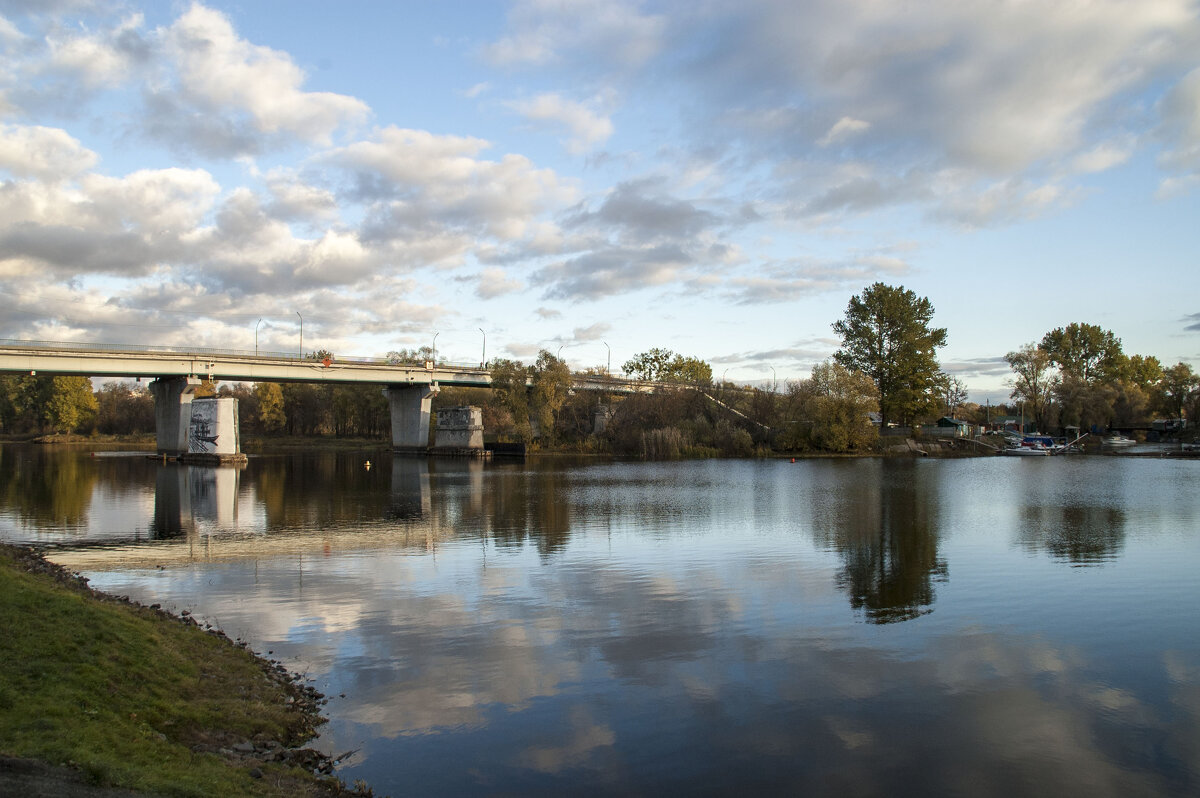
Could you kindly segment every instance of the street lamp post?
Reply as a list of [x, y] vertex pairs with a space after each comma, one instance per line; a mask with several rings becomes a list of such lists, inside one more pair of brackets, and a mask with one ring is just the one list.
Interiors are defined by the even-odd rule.
[[483, 337], [483, 345], [481, 357], [481, 362], [480, 367], [482, 368], [486, 367], [487, 360], [486, 359], [486, 332], [481, 328], [477, 328], [481, 333]]
[[303, 356], [303, 318], [299, 311], [295, 311], [300, 320], [299, 337], [300, 344], [299, 349], [299, 355], [302, 360]]
[[255, 355], [257, 356], [259, 351], [258, 342], [258, 331], [263, 319], [260, 318], [256, 324], [255, 333]]
[[776, 371], [773, 366], [770, 366], [773, 375], [772, 386], [772, 393], [775, 393], [776, 389], [777, 383]]
[[607, 343], [602, 341], [606, 347], [607, 353], [607, 358], [606, 375], [611, 377], [611, 347]]
[[432, 363], [436, 366], [436, 341], [439, 334], [440, 336], [440, 331], [434, 333], [432, 342], [431, 353], [431, 359]]

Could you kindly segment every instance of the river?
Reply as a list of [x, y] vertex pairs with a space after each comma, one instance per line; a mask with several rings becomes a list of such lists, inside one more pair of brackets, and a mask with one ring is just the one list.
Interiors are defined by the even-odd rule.
[[303, 674], [330, 698], [318, 747], [333, 754], [354, 751], [337, 772], [348, 783], [364, 778], [380, 795], [664, 795], [793, 794], [811, 796], [1200, 795], [1200, 461], [1119, 457], [713, 461], [645, 463], [548, 459], [518, 463], [414, 459], [377, 451], [251, 457], [244, 469], [183, 466], [128, 453], [4, 444], [0, 449], [0, 538], [47, 547], [49, 557], [87, 575], [96, 588], [196, 615]]

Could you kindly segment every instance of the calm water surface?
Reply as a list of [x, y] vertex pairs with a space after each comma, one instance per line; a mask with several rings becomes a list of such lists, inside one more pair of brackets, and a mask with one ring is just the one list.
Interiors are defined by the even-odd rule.
[[252, 458], [244, 470], [163, 465], [139, 456], [0, 446], [0, 538], [38, 543], [104, 590], [192, 612], [309, 676], [331, 698], [319, 747], [333, 753], [357, 750], [338, 773], [390, 795], [686, 794], [1159, 796], [1200, 794], [1200, 462], [1112, 457], [927, 460], [715, 461], [660, 464], [556, 461], [518, 464], [412, 459], [377, 452]]

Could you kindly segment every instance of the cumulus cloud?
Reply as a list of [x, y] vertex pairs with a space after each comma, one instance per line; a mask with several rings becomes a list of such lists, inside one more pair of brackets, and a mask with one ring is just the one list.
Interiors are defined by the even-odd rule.
[[123, 231], [87, 231], [73, 226], [17, 224], [5, 227], [0, 233], [0, 277], [50, 273], [60, 278], [81, 274], [148, 274], [156, 252], [150, 242], [135, 233]]
[[663, 45], [662, 37], [667, 24], [666, 16], [640, 13], [635, 3], [606, 0], [587, 0], [566, 5], [548, 0], [526, 0], [515, 4], [508, 14], [506, 34], [484, 48], [484, 56], [494, 64], [502, 66], [538, 66], [563, 62], [567, 57], [584, 53], [610, 60], [619, 66], [632, 67], [643, 64], [659, 52]]
[[94, 208], [98, 223], [115, 226], [128, 225], [149, 235], [156, 236], [169, 232], [179, 235], [190, 234], [210, 210], [221, 188], [206, 170], [170, 168], [159, 170], [139, 170], [122, 178], [115, 178], [99, 175], [87, 175], [79, 182]]
[[531, 121], [565, 128], [570, 133], [566, 146], [569, 151], [575, 154], [586, 152], [608, 140], [613, 132], [613, 125], [609, 117], [598, 113], [589, 105], [569, 100], [555, 93], [546, 93], [527, 100], [515, 101], [509, 104], [516, 112]]
[[152, 47], [141, 31], [144, 21], [142, 14], [134, 14], [121, 21], [114, 28], [95, 33], [85, 32], [81, 33], [57, 31], [47, 36], [48, 60], [43, 68], [50, 74], [67, 75], [89, 90], [118, 85], [127, 79], [134, 68], [144, 64], [150, 59]]
[[517, 292], [524, 288], [524, 283], [519, 280], [509, 278], [504, 270], [499, 268], [486, 268], [480, 272], [477, 279], [476, 294], [483, 299], [489, 299]]
[[[1142, 90], [1152, 89], [1190, 60], [1200, 37], [1196, 8], [1187, 0], [1154, 0], [1132, 9], [1118, 0], [1044, 7], [1037, 4], [944, 0], [915, 7], [819, 0], [790, 3], [755, 0], [736, 4], [714, 3], [679, 8], [659, 20], [641, 73], [648, 77], [667, 75], [687, 81], [698, 101], [683, 107], [679, 126], [692, 151], [733, 158], [740, 164], [794, 162], [797, 176], [786, 188], [791, 215], [859, 214], [898, 204], [918, 203], [931, 209], [931, 217], [984, 225], [1026, 217], [1072, 200], [1070, 185], [1054, 194], [1053, 181], [1109, 169], [1129, 159], [1132, 147], [1129, 131], [1147, 114]], [[630, 64], [624, 54], [581, 45], [570, 36], [556, 37], [565, 11], [553, 3], [523, 3], [509, 16], [510, 33], [490, 50], [508, 63], [554, 64], [602, 73]], [[1199, 79], [1194, 74], [1175, 87], [1162, 109], [1171, 144], [1162, 160], [1168, 169], [1191, 172], [1200, 160], [1195, 124]], [[945, 173], [955, 173], [973, 194], [1003, 184], [1037, 184], [1039, 192], [1016, 201], [990, 201], [967, 210], [959, 194], [943, 195]], [[831, 182], [830, 163], [859, 161], [862, 175]]]
[[611, 331], [612, 325], [606, 322], [598, 322], [586, 327], [581, 327], [573, 329], [573, 339], [577, 341], [594, 341], [601, 340], [605, 334]]
[[85, 173], [74, 186], [56, 183], [14, 182], [0, 185], [0, 271], [9, 276], [46, 272], [67, 279], [97, 274], [129, 276], [147, 275], [162, 265], [187, 257], [197, 225], [210, 208], [219, 188], [207, 171], [171, 168], [163, 170], [140, 170], [120, 179]]
[[99, 161], [98, 156], [65, 131], [57, 128], [0, 124], [0, 168], [18, 177], [53, 181], [73, 177], [93, 167]]
[[215, 212], [216, 224], [197, 231], [191, 242], [191, 268], [196, 278], [215, 291], [222, 290], [239, 295], [269, 293], [285, 288], [290, 291], [316, 290], [332, 286], [351, 286], [369, 277], [380, 264], [381, 253], [363, 244], [355, 233], [330, 229], [313, 238], [299, 238], [285, 222], [270, 215], [260, 196], [241, 187], [230, 194]]
[[390, 127], [375, 132], [371, 138], [329, 151], [321, 160], [343, 171], [349, 178], [348, 198], [372, 204], [371, 220], [364, 226], [364, 235], [370, 240], [400, 240], [412, 237], [441, 236], [453, 232], [504, 241], [518, 240], [539, 230], [534, 224], [542, 213], [574, 198], [574, 187], [560, 180], [552, 170], [538, 168], [526, 157], [509, 153], [494, 161], [478, 157], [490, 144], [474, 137], [440, 136], [424, 131]]
[[223, 150], [228, 155], [255, 151], [246, 143], [254, 137], [245, 132], [240, 136], [215, 136], [221, 129], [251, 131], [256, 135], [289, 135], [313, 143], [329, 143], [335, 129], [365, 121], [369, 108], [359, 99], [335, 93], [302, 91], [305, 75], [288, 54], [251, 43], [239, 37], [224, 14], [195, 3], [170, 26], [157, 32], [164, 57], [174, 68], [174, 76], [149, 86], [150, 108], [160, 118], [153, 129], [166, 133], [192, 130], [195, 125], [215, 115], [218, 119], [196, 129], [197, 143], [214, 154]]
[[544, 287], [545, 297], [578, 301], [671, 285], [695, 284], [712, 271], [722, 269], [741, 258], [739, 249], [722, 238], [724, 228], [740, 225], [740, 220], [704, 207], [708, 204], [722, 205], [720, 200], [693, 201], [675, 197], [662, 178], [647, 178], [619, 184], [591, 203], [581, 203], [562, 216], [562, 227], [574, 235], [563, 242], [570, 254], [535, 270], [531, 282]]
[[545, 295], [550, 298], [580, 300], [616, 295], [651, 287], [666, 285], [676, 280], [684, 269], [693, 263], [693, 257], [676, 246], [657, 246], [637, 249], [616, 247], [598, 250], [548, 265], [534, 273], [533, 282], [546, 286]]
[[636, 243], [645, 243], [666, 239], [685, 239], [697, 236], [720, 221], [716, 214], [701, 207], [695, 202], [675, 198], [667, 193], [663, 181], [654, 179], [645, 179], [636, 181], [620, 183], [608, 193], [595, 211], [581, 210], [567, 218], [566, 225], [570, 227], [588, 226], [612, 231], [621, 239]]
[[336, 197], [330, 189], [304, 182], [297, 176], [283, 172], [275, 172], [267, 177], [266, 186], [271, 198], [267, 207], [268, 212], [273, 216], [287, 220], [316, 222], [331, 221], [338, 216], [338, 206]]

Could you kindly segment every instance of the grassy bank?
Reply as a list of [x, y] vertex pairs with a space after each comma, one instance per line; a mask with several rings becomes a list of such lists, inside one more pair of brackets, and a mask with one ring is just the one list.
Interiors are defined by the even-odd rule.
[[[284, 671], [222, 636], [199, 629], [192, 621], [91, 591], [81, 580], [24, 549], [0, 544], [0, 745], [0, 755], [47, 762], [67, 782], [124, 788], [165, 796], [328, 796], [349, 794], [334, 781], [313, 776], [313, 769], [330, 769], [330, 763], [314, 752], [300, 748], [321, 721], [318, 711], [320, 696]], [[61, 795], [77, 794], [66, 783]]]

